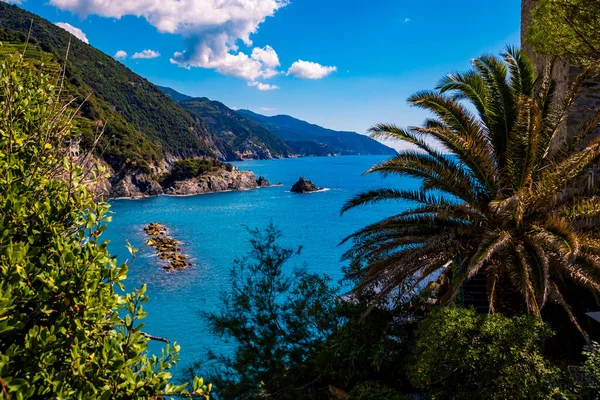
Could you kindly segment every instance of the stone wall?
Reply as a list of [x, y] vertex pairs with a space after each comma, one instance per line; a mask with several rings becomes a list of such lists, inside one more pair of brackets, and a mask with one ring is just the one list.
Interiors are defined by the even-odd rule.
[[[592, 110], [596, 110], [600, 109], [600, 75], [596, 75], [583, 83], [583, 86], [572, 107], [562, 131], [563, 134], [573, 135], [583, 123], [587, 121], [592, 114]], [[532, 48], [525, 39], [526, 32], [531, 20], [531, 12], [537, 4], [539, 0], [522, 0], [521, 37], [521, 46], [533, 61], [536, 68], [536, 72], [540, 73], [549, 62], [549, 57], [535, 53]], [[553, 77], [556, 83], [556, 97], [562, 100], [568, 92], [571, 85], [581, 71], [579, 67], [571, 66], [560, 60], [556, 60], [553, 72]], [[596, 128], [596, 135], [600, 135], [600, 128]]]

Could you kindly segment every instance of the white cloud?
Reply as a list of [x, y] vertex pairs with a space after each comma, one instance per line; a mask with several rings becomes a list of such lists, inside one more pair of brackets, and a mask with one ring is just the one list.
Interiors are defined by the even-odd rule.
[[10, 4], [22, 4], [23, 2], [23, 0], [0, 0], [0, 2], [4, 2]]
[[262, 107], [259, 109], [262, 111], [268, 111], [266, 112], [272, 111], [276, 111], [277, 109], [278, 108]]
[[405, 23], [409, 22], [411, 19], [410, 18], [406, 18], [402, 21]]
[[321, 79], [327, 76], [336, 71], [337, 71], [337, 67], [333, 66], [324, 66], [317, 63], [308, 61], [298, 60], [291, 65], [286, 74], [294, 76], [298, 78], [307, 79]]
[[141, 52], [135, 52], [132, 57], [134, 59], [151, 59], [155, 58], [160, 57], [160, 53], [157, 51], [149, 49], [146, 49]]
[[122, 50], [119, 50], [114, 54], [113, 58], [117, 59], [118, 60], [122, 60], [126, 59], [128, 55], [126, 51]]
[[258, 90], [263, 91], [267, 91], [279, 89], [279, 86], [268, 84], [263, 83], [255, 81], [250, 81], [252, 82], [248, 82], [248, 86], [258, 87], [257, 88]]
[[[211, 57], [209, 52], [209, 57], [203, 61], [202, 67], [214, 69], [223, 74], [235, 76], [249, 81], [253, 81], [259, 78], [268, 79], [278, 74], [278, 72], [271, 68], [266, 68], [263, 62], [250, 57], [246, 54], [242, 52], [238, 52], [237, 54], [227, 53], [222, 57]], [[174, 57], [169, 61], [174, 64], [189, 68], [196, 65], [180, 63], [180, 60], [185, 58], [185, 54], [181, 53], [175, 53]]]
[[271, 46], [267, 45], [266, 47], [262, 48], [257, 47], [253, 49], [251, 56], [254, 59], [262, 62], [265, 67], [270, 68], [275, 68], [279, 66], [280, 62], [277, 54]]
[[82, 30], [71, 25], [67, 23], [62, 22], [58, 22], [54, 24], [56, 25], [70, 33], [77, 38], [85, 43], [89, 44], [89, 42], [85, 34]]
[[128, 15], [143, 17], [160, 32], [178, 34], [185, 38], [185, 49], [174, 54], [170, 62], [186, 68], [194, 67], [213, 68], [222, 73], [237, 76], [247, 80], [261, 78], [266, 79], [277, 74], [274, 64], [278, 59], [273, 49], [268, 46], [252, 52], [252, 56], [239, 52], [236, 44], [240, 39], [247, 47], [252, 45], [251, 35], [255, 33], [262, 22], [281, 8], [287, 5], [288, 0], [110, 0], [50, 0], [51, 4], [63, 10], [69, 10], [83, 17], [94, 14], [106, 17], [118, 18]]

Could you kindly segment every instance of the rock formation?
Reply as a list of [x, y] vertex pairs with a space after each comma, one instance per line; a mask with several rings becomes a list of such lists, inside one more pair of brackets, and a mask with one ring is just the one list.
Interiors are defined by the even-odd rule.
[[250, 171], [243, 171], [235, 170], [229, 171], [224, 169], [194, 178], [174, 182], [171, 186], [164, 189], [164, 193], [170, 195], [190, 195], [235, 190], [244, 190], [253, 189], [258, 187], [257, 179], [254, 173]]
[[263, 176], [261, 176], [257, 179], [256, 183], [257, 182], [258, 187], [265, 187], [272, 186], [268, 180]]
[[309, 180], [307, 180], [302, 177], [300, 177], [298, 181], [292, 186], [291, 191], [295, 193], [308, 193], [323, 190], [323, 187], [317, 187], [314, 183]]
[[156, 223], [151, 223], [143, 229], [149, 237], [150, 236], [146, 243], [157, 251], [158, 258], [169, 263], [162, 267], [167, 270], [180, 270], [191, 265], [187, 260], [187, 256], [180, 253], [179, 243], [175, 240], [167, 236], [167, 230], [163, 225]]

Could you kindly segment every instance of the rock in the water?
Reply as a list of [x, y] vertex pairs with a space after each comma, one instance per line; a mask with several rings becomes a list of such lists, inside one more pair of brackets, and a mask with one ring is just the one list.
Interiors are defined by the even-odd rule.
[[317, 187], [314, 183], [309, 180], [302, 178], [304, 177], [299, 177], [301, 178], [292, 186], [291, 191], [297, 193], [308, 193], [317, 191], [323, 189], [323, 187]]
[[179, 270], [192, 265], [187, 261], [188, 257], [180, 253], [177, 241], [167, 236], [167, 232], [165, 227], [158, 223], [151, 223], [143, 229], [150, 238], [145, 242], [156, 250], [158, 258], [168, 263], [163, 268], [167, 270]]
[[257, 180], [257, 185], [260, 187], [266, 187], [271, 186], [270, 182], [263, 176], [260, 176]]

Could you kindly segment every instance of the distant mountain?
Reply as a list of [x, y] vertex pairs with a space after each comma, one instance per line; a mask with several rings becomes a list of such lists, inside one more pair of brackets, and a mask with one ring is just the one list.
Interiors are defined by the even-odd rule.
[[204, 97], [194, 98], [179, 93], [169, 88], [165, 88], [171, 97], [185, 99], [178, 103], [195, 119], [198, 124], [211, 133], [215, 141], [215, 146], [219, 148], [228, 160], [232, 160], [252, 158], [259, 158], [288, 157], [295, 152], [281, 139], [261, 125], [237, 113], [220, 102], [210, 100]]
[[280, 155], [286, 157], [293, 154], [301, 156], [360, 155], [388, 155], [395, 154], [395, 150], [368, 137], [357, 133], [331, 130], [285, 115], [279, 115], [271, 117], [258, 114], [248, 110], [241, 110], [235, 111], [218, 102], [203, 98], [195, 98], [178, 92], [171, 88], [158, 86], [168, 95], [175, 100], [195, 118], [197, 122], [201, 123], [209, 130], [214, 130], [218, 132], [216, 145], [228, 152], [230, 148], [236, 148], [241, 151], [248, 147], [245, 143], [250, 143], [249, 149], [255, 152], [251, 143], [261, 143], [275, 156]]
[[291, 147], [293, 151], [301, 155], [325, 155], [329, 154], [348, 155], [386, 155], [395, 154], [395, 150], [369, 137], [355, 132], [337, 131], [329, 129], [297, 119], [287, 115], [267, 116], [261, 115], [248, 110], [237, 110], [238, 113], [262, 125], [282, 139]]

